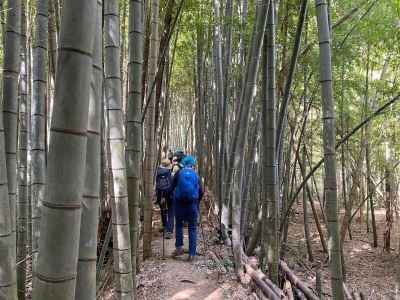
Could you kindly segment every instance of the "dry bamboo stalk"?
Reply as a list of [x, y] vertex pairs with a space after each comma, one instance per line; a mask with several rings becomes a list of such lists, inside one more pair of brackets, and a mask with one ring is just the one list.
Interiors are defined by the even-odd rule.
[[285, 296], [281, 297], [278, 295], [276, 293], [262, 278], [259, 273], [254, 270], [250, 265], [246, 264], [245, 263], [245, 268], [246, 272], [252, 279], [257, 286], [259, 288], [260, 288], [267, 297], [272, 300], [284, 299], [288, 299]]
[[312, 290], [307, 287], [289, 268], [285, 262], [281, 260], [280, 263], [280, 267], [287, 277], [288, 280], [296, 287], [302, 291], [307, 298], [307, 299], [318, 300], [320, 299], [314, 294]]

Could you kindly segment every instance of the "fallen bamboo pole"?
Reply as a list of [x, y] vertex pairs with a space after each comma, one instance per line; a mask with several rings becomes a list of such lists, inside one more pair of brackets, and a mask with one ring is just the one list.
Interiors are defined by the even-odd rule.
[[285, 298], [282, 298], [278, 295], [275, 292], [262, 278], [250, 265], [246, 264], [244, 264], [246, 272], [252, 279], [255, 283], [269, 299], [274, 300], [278, 300], [283, 299]]
[[319, 300], [319, 299], [310, 288], [309, 288], [292, 272], [284, 261], [280, 260], [279, 266], [280, 264], [281, 269], [285, 274], [286, 275], [288, 280], [296, 287], [303, 292], [307, 299], [315, 300]]

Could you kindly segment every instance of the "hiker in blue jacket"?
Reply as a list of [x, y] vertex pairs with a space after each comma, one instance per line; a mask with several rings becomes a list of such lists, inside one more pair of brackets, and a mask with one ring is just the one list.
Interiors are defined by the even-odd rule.
[[179, 256], [183, 254], [183, 228], [184, 222], [188, 222], [189, 242], [189, 255], [188, 260], [191, 261], [195, 258], [196, 254], [197, 234], [197, 225], [199, 213], [199, 203], [203, 195], [203, 191], [201, 185], [201, 181], [194, 168], [196, 161], [192, 156], [186, 156], [181, 162], [183, 168], [179, 170], [173, 178], [172, 187], [174, 191], [174, 202], [176, 225], [176, 240], [175, 244], [176, 248], [172, 256]]

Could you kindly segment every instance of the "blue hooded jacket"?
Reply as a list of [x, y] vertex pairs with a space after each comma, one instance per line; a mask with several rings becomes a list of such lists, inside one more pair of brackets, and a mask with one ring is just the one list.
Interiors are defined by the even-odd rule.
[[[196, 163], [196, 159], [192, 156], [187, 155], [181, 162], [181, 164], [182, 164], [184, 168], [192, 168], [194, 167]], [[173, 179], [172, 185], [172, 189], [175, 190], [179, 181], [179, 177], [180, 169], [175, 175]], [[200, 177], [198, 175], [199, 185], [199, 201], [202, 199], [203, 195], [203, 189], [202, 189]]]

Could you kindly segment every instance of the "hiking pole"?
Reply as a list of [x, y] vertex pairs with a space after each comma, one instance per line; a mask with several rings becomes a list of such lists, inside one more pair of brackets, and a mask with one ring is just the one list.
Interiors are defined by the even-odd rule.
[[[162, 250], [162, 259], [165, 259], [165, 229], [164, 227], [165, 223], [163, 226], [163, 230], [162, 237], [163, 235]], [[165, 221], [165, 206], [164, 203], [161, 207], [162, 217]], [[164, 200], [165, 202], [165, 199]]]
[[163, 228], [163, 232], [162, 236], [163, 235], [162, 250], [162, 257], [164, 260], [165, 256], [165, 231]]

